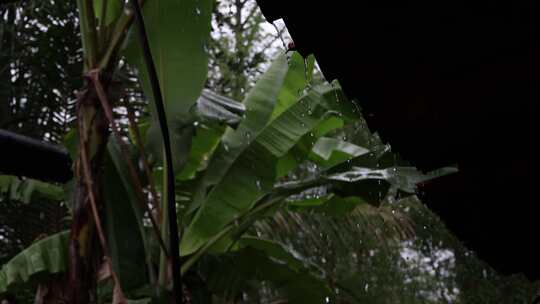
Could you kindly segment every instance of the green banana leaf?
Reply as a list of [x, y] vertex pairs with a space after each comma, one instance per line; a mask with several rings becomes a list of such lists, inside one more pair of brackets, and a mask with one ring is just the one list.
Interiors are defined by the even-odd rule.
[[295, 52], [294, 51], [288, 61], [288, 71], [283, 86], [280, 91], [277, 102], [272, 112], [271, 120], [275, 119], [278, 116], [297, 101], [299, 96], [303, 93], [303, 91], [309, 84], [313, 72], [314, 56], [309, 56], [305, 61], [299, 53]]
[[[191, 118], [190, 112], [200, 95], [207, 75], [207, 55], [205, 49], [206, 42], [209, 36], [212, 7], [212, 0], [189, 0], [183, 1], [161, 0], [159, 1], [147, 1], [144, 6], [143, 13], [151, 50], [157, 72], [164, 101], [171, 137], [173, 153], [173, 162], [176, 173], [180, 171], [187, 160], [194, 130], [190, 122]], [[140, 46], [136, 39], [130, 39], [125, 53], [127, 60], [137, 68], [144, 92], [147, 98], [152, 99], [152, 93]], [[153, 101], [151, 104], [153, 117], [147, 138], [156, 141], [150, 145], [162, 148]], [[156, 152], [155, 156], [159, 158], [161, 153]]]
[[5, 175], [0, 175], [0, 194], [7, 194], [10, 200], [22, 201], [24, 203], [29, 203], [33, 197], [41, 197], [56, 201], [60, 201], [64, 199], [64, 190], [59, 186], [32, 179], [21, 179], [15, 176]]
[[181, 180], [187, 180], [195, 178], [196, 173], [204, 170], [205, 169], [212, 154], [217, 147], [219, 143], [224, 130], [223, 128], [210, 127], [204, 124], [199, 124], [195, 130], [195, 133], [192, 139], [191, 148], [186, 164], [180, 173], [176, 175], [176, 179]]
[[[66, 271], [68, 261], [67, 252], [69, 237], [69, 231], [65, 231], [53, 235], [38, 241], [28, 247], [2, 266], [0, 270], [0, 295], [8, 291], [11, 291], [21, 285], [29, 283], [32, 280], [46, 280], [48, 275], [61, 273]], [[39, 275], [45, 275], [42, 277]]]
[[[191, 107], [196, 102], [202, 91], [207, 72], [207, 55], [204, 49], [209, 35], [212, 6], [212, 0], [189, 0], [183, 1], [161, 0], [159, 1], [147, 1], [143, 8], [143, 12], [146, 29], [163, 96], [168, 119], [172, 121], [186, 118]], [[152, 98], [147, 72], [138, 41], [133, 40], [129, 41], [126, 53], [129, 62], [137, 67], [147, 98]]]
[[193, 111], [197, 118], [195, 133], [192, 139], [191, 150], [185, 166], [179, 174], [175, 177], [180, 180], [194, 179], [196, 173], [205, 169], [212, 153], [218, 145], [225, 130], [225, 124], [236, 128], [244, 116], [246, 110], [245, 105], [229, 98], [221, 96], [207, 89], [204, 89]]
[[[308, 133], [303, 136], [291, 150], [291, 151], [281, 158], [278, 165], [278, 176], [282, 177], [296, 168], [304, 161], [309, 159], [325, 169], [338, 165], [348, 160], [367, 154], [369, 151], [362, 147], [349, 142], [328, 137], [328, 139], [322, 139], [322, 137], [336, 132], [355, 119], [352, 115], [358, 116], [359, 112], [353, 112], [347, 108], [352, 106], [352, 102], [347, 100], [338, 83], [324, 84], [331, 88], [324, 91], [323, 105], [334, 115], [329, 115]], [[331, 158], [325, 159], [328, 153], [330, 153]], [[341, 112], [345, 109], [349, 114]]]
[[393, 167], [382, 169], [375, 169], [353, 166], [350, 171], [336, 173], [326, 176], [327, 180], [353, 183], [365, 180], [383, 180], [394, 186], [398, 189], [407, 193], [415, 193], [417, 184], [432, 179], [449, 174], [457, 172], [457, 169], [452, 167], [447, 167], [439, 169], [430, 173], [424, 174], [415, 168], [413, 167]]
[[[284, 55], [280, 55], [274, 61], [267, 71], [256, 84], [246, 97], [244, 103], [247, 109], [245, 117], [236, 130], [228, 129], [222, 137], [222, 142], [215, 152], [208, 166], [203, 179], [194, 199], [192, 208], [202, 207], [196, 215], [190, 226], [195, 228], [187, 228], [181, 243], [181, 253], [185, 255], [193, 252], [218, 231], [229, 221], [231, 216], [230, 211], [235, 212], [229, 208], [229, 214], [218, 228], [204, 234], [204, 238], [199, 238], [197, 229], [205, 230], [204, 223], [206, 219], [201, 214], [209, 204], [204, 203], [207, 189], [221, 182], [225, 177], [239, 157], [250, 144], [258, 136], [270, 119], [271, 114], [275, 105], [288, 70], [287, 62]], [[242, 178], [249, 177], [245, 174]]]
[[94, 9], [94, 13], [99, 22], [104, 25], [107, 26], [114, 22], [120, 15], [122, 11], [123, 5], [123, 1], [109, 0], [94, 0], [93, 3]]
[[[251, 137], [247, 136], [232, 138], [241, 142], [239, 143], [229, 142], [229, 144], [243, 147], [248, 144], [240, 155], [236, 156], [224, 150], [216, 152], [215, 159], [223, 159], [231, 161], [223, 164], [228, 165], [220, 173], [225, 177], [211, 189], [193, 220], [187, 228], [181, 243], [181, 251], [184, 256], [193, 253], [228, 224], [237, 219], [253, 207], [256, 202], [272, 191], [277, 178], [277, 170], [278, 160], [286, 154], [306, 134], [307, 134], [331, 113], [324, 106], [324, 99], [332, 89], [328, 86], [320, 86], [312, 89], [296, 103], [264, 127], [258, 134]], [[249, 113], [245, 120], [249, 119]]]
[[136, 190], [125, 160], [131, 155], [123, 155], [117, 142], [111, 137], [107, 147], [107, 154], [105, 161], [103, 182], [104, 188], [104, 214], [103, 218], [104, 226], [113, 266], [113, 270], [117, 273], [124, 291], [129, 291], [137, 288], [148, 282], [148, 268], [143, 267], [150, 258], [150, 251], [146, 237], [146, 230], [143, 223], [143, 217], [144, 211], [141, 205], [147, 203], [146, 201], [140, 202], [135, 194]]
[[245, 112], [245, 106], [241, 103], [226, 97], [217, 94], [207, 89], [204, 89], [199, 98], [194, 109], [194, 114], [199, 118], [200, 122], [207, 123], [211, 123], [226, 124], [232, 126], [237, 126], [240, 122]]
[[[192, 110], [194, 117], [193, 127], [188, 128], [194, 133], [188, 135], [193, 137], [187, 139], [192, 142], [186, 142], [184, 147], [181, 152], [177, 150], [182, 143], [177, 141], [174, 146], [176, 154], [182, 153], [188, 158], [183, 158], [184, 166], [180, 167], [175, 166], [177, 172], [176, 178], [180, 180], [186, 180], [193, 179], [198, 171], [204, 170], [212, 153], [218, 145], [227, 125], [232, 127], [236, 127], [242, 119], [246, 109], [243, 104], [234, 100], [219, 95], [205, 88], [201, 94]], [[157, 129], [150, 129], [150, 134], [142, 133], [146, 135], [147, 151], [151, 153], [150, 158], [162, 161], [162, 147], [160, 135], [156, 133]], [[147, 130], [148, 122], [144, 121], [138, 125], [141, 130]], [[175, 139], [182, 139], [182, 137], [174, 136]], [[187, 149], [190, 145], [189, 155]], [[161, 179], [156, 180], [159, 183]]]
[[369, 153], [369, 150], [351, 143], [339, 139], [328, 137], [320, 137], [314, 145], [311, 152], [310, 157], [314, 162], [320, 164], [323, 168], [328, 168], [341, 163], [347, 160]]

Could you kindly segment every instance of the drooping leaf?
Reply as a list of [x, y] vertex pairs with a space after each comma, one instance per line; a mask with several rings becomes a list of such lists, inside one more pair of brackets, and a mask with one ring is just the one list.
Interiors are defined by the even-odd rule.
[[396, 187], [400, 190], [409, 193], [414, 193], [416, 189], [416, 184], [441, 176], [457, 172], [457, 169], [449, 167], [440, 169], [433, 173], [424, 174], [413, 167], [393, 167], [382, 169], [375, 169], [353, 166], [350, 171], [332, 174], [326, 177], [329, 180], [354, 183], [365, 180], [383, 180]]
[[47, 275], [40, 277], [41, 274], [55, 274], [67, 271], [67, 265], [68, 261], [67, 254], [67, 249], [69, 237], [69, 231], [64, 231], [38, 241], [28, 247], [2, 266], [0, 270], [0, 295], [8, 291], [12, 291], [19, 286], [29, 283], [33, 280], [47, 280]]
[[185, 166], [177, 177], [178, 179], [183, 180], [192, 179], [197, 171], [204, 170], [212, 153], [219, 143], [225, 129], [223, 125], [236, 126], [239, 124], [246, 110], [244, 104], [219, 95], [205, 88], [197, 102], [194, 112], [199, 119], [196, 123], [195, 135], [192, 137], [191, 150]]
[[213, 123], [226, 124], [230, 126], [237, 126], [240, 122], [245, 112], [245, 106], [241, 103], [226, 97], [221, 96], [207, 89], [204, 89], [196, 104], [194, 111], [196, 116], [204, 123]]
[[[217, 146], [225, 129], [225, 125], [236, 126], [240, 122], [245, 111], [245, 106], [237, 101], [221, 96], [205, 88], [192, 109], [193, 114], [195, 115], [193, 125], [182, 126], [176, 124], [172, 129], [172, 153], [176, 156], [174, 165], [177, 175], [176, 177], [181, 180], [191, 179], [197, 171], [205, 168], [209, 157]], [[148, 130], [146, 138], [147, 143], [146, 147], [152, 158], [162, 161], [162, 143], [158, 127], [154, 124]]]

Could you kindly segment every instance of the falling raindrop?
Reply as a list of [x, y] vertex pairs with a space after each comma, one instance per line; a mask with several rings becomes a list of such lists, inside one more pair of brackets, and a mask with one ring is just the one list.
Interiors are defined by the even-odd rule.
[[262, 190], [261, 180], [260, 182], [260, 180], [256, 180], [256, 186], [258, 190]]
[[338, 87], [337, 89], [333, 83], [331, 85], [334, 90], [335, 98], [336, 98], [336, 102], [340, 103], [338, 102], [340, 102], [340, 98], [338, 92]]
[[196, 14], [198, 15], [201, 15], [201, 11], [197, 6], [196, 10]]

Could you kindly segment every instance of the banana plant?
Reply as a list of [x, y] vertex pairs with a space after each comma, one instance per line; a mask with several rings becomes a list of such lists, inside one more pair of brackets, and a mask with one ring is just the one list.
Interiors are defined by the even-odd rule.
[[[80, 90], [78, 101], [78, 130], [67, 137], [66, 145], [75, 159], [75, 191], [71, 199], [72, 225], [70, 231], [38, 242], [20, 253], [0, 269], [0, 293], [27, 284], [45, 284], [53, 276], [63, 276], [64, 288], [61, 298], [74, 303], [88, 303], [96, 293], [102, 303], [128, 303], [128, 299], [143, 301], [160, 301], [173, 296], [171, 272], [179, 271], [188, 279], [182, 283], [188, 291], [183, 297], [208, 302], [209, 294], [222, 292], [218, 281], [230, 280], [244, 284], [247, 279], [268, 280], [283, 290], [291, 302], [300, 302], [303, 297], [315, 302], [330, 301], [334, 291], [321, 279], [319, 270], [297, 257], [281, 244], [249, 235], [254, 226], [279, 216], [280, 211], [294, 212], [321, 211], [338, 217], [354, 212], [377, 213], [379, 209], [366, 207], [368, 202], [377, 207], [383, 200], [414, 192], [415, 184], [437, 175], [425, 175], [396, 161], [387, 166], [386, 158], [391, 152], [370, 133], [355, 142], [342, 135], [344, 128], [361, 120], [359, 109], [347, 98], [338, 83], [313, 82], [314, 58], [303, 59], [299, 54], [288, 52], [278, 56], [241, 103], [203, 89], [206, 72], [205, 42], [210, 28], [211, 1], [145, 0], [143, 10], [148, 40], [172, 139], [172, 161], [163, 156], [163, 141], [159, 139], [160, 128], [154, 103], [149, 102], [151, 116], [148, 120], [132, 121], [127, 135], [120, 130], [112, 114], [118, 101], [116, 72], [121, 58], [136, 69], [146, 97], [154, 102], [153, 78], [132, 26], [135, 11], [129, 3], [111, 0], [78, 0], [84, 56], [86, 86]], [[174, 186], [176, 209], [180, 221], [171, 224], [180, 228], [181, 243], [171, 245], [167, 241], [172, 233], [166, 206], [170, 186]], [[196, 295], [195, 269], [205, 269], [214, 283], [206, 295]], [[182, 264], [177, 270], [171, 261], [174, 247], [179, 247]], [[174, 185], [166, 181], [167, 161], [174, 165]], [[219, 266], [215, 270], [206, 263], [213, 260]], [[229, 291], [224, 297], [236, 297], [238, 292]], [[4, 180], [0, 180], [2, 189], [11, 189]], [[222, 277], [221, 267], [233, 277]], [[362, 140], [378, 144], [361, 145]], [[371, 196], [373, 192], [380, 194], [374, 201]]]

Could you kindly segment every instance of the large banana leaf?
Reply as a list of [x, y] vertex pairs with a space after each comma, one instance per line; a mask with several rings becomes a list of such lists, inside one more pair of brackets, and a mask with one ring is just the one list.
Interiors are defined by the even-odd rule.
[[209, 123], [213, 123], [226, 124], [232, 126], [238, 125], [242, 118], [246, 110], [244, 104], [223, 96], [221, 96], [207, 89], [204, 89], [196, 104], [194, 110], [195, 114], [202, 122]]
[[235, 144], [244, 147], [240, 154], [231, 159], [231, 154], [225, 151], [215, 156], [232, 161], [228, 169], [221, 172], [224, 178], [212, 188], [206, 197], [204, 203], [187, 229], [181, 244], [181, 251], [183, 255], [193, 253], [212, 237], [220, 232], [225, 226], [241, 216], [246, 212], [260, 199], [272, 191], [276, 178], [278, 160], [297, 144], [298, 140], [308, 133], [332, 112], [325, 107], [324, 99], [332, 89], [328, 86], [313, 88], [297, 102], [264, 127], [259, 133], [252, 136], [233, 137], [234, 140], [240, 140], [240, 143], [229, 141], [229, 145]]
[[[275, 105], [286, 75], [288, 70], [287, 62], [284, 55], [280, 55], [274, 61], [267, 71], [261, 78], [247, 96], [244, 102], [247, 110], [244, 118], [236, 130], [227, 130], [222, 139], [222, 144], [218, 147], [209, 164], [204, 177], [194, 199], [194, 206], [197, 207], [202, 204], [205, 199], [207, 190], [210, 187], [219, 183], [223, 180], [237, 159], [259, 134], [270, 119], [272, 111]], [[198, 229], [205, 230], [205, 220], [200, 210], [190, 226], [196, 228], [188, 228], [182, 240], [181, 251], [182, 254], [190, 254], [203, 244], [205, 240], [212, 236], [224, 226], [228, 221], [231, 214], [227, 216], [227, 220], [223, 221], [219, 228], [213, 230], [209, 233], [202, 233], [206, 236], [200, 239]], [[202, 210], [209, 204], [205, 203]]]
[[[144, 19], [152, 54], [160, 83], [169, 122], [187, 117], [191, 106], [195, 103], [200, 94], [203, 87], [207, 72], [207, 55], [204, 49], [209, 34], [212, 5], [212, 0], [187, 0], [183, 1], [165, 0], [158, 1], [147, 1], [143, 8]], [[152, 96], [146, 69], [138, 42], [133, 39], [128, 46], [127, 52], [128, 60], [137, 67], [147, 98]]]
[[[183, 1], [162, 0], [158, 1], [147, 1], [143, 9], [144, 18], [151, 50], [158, 76], [163, 97], [171, 135], [174, 162], [174, 166], [177, 171], [181, 169], [187, 160], [191, 142], [192, 126], [185, 126], [189, 122], [190, 111], [200, 95], [207, 75], [207, 55], [205, 49], [206, 41], [209, 35], [212, 6], [212, 0], [189, 0]], [[135, 39], [130, 40], [125, 54], [129, 62], [137, 67], [144, 91], [147, 97], [152, 99], [152, 93], [147, 72], [139, 45]], [[157, 141], [154, 145], [160, 146], [159, 126], [154, 116], [147, 138]], [[150, 103], [152, 110], [154, 103]], [[162, 156], [157, 152], [158, 157]]]
[[0, 294], [10, 291], [22, 284], [28, 283], [32, 279], [38, 280], [40, 274], [55, 274], [66, 271], [67, 267], [67, 249], [69, 237], [69, 232], [65, 231], [46, 238], [35, 243], [21, 252], [1, 267], [0, 273]]
[[195, 124], [197, 125], [192, 141], [191, 150], [185, 166], [182, 171], [176, 177], [181, 180], [191, 179], [195, 177], [195, 173], [205, 169], [209, 158], [211, 154], [218, 145], [226, 125], [236, 128], [241, 121], [246, 110], [245, 105], [232, 99], [221, 96], [207, 89], [204, 89], [193, 110], [198, 120]]
[[227, 130], [222, 139], [222, 145], [218, 148], [207, 169], [201, 194], [205, 192], [207, 188], [220, 182], [239, 155], [248, 147], [253, 138], [256, 138], [270, 120], [271, 114], [274, 107], [288, 71], [288, 67], [286, 59], [284, 55], [279, 55], [274, 61], [267, 71], [256, 84], [246, 97], [244, 103], [246, 107], [246, 113], [244, 118], [236, 130]]
[[298, 52], [293, 52], [288, 62], [289, 68], [283, 86], [280, 91], [276, 105], [273, 110], [271, 118], [273, 120], [297, 101], [303, 90], [308, 86], [308, 82], [313, 72], [314, 57], [310, 55], [306, 61]]

